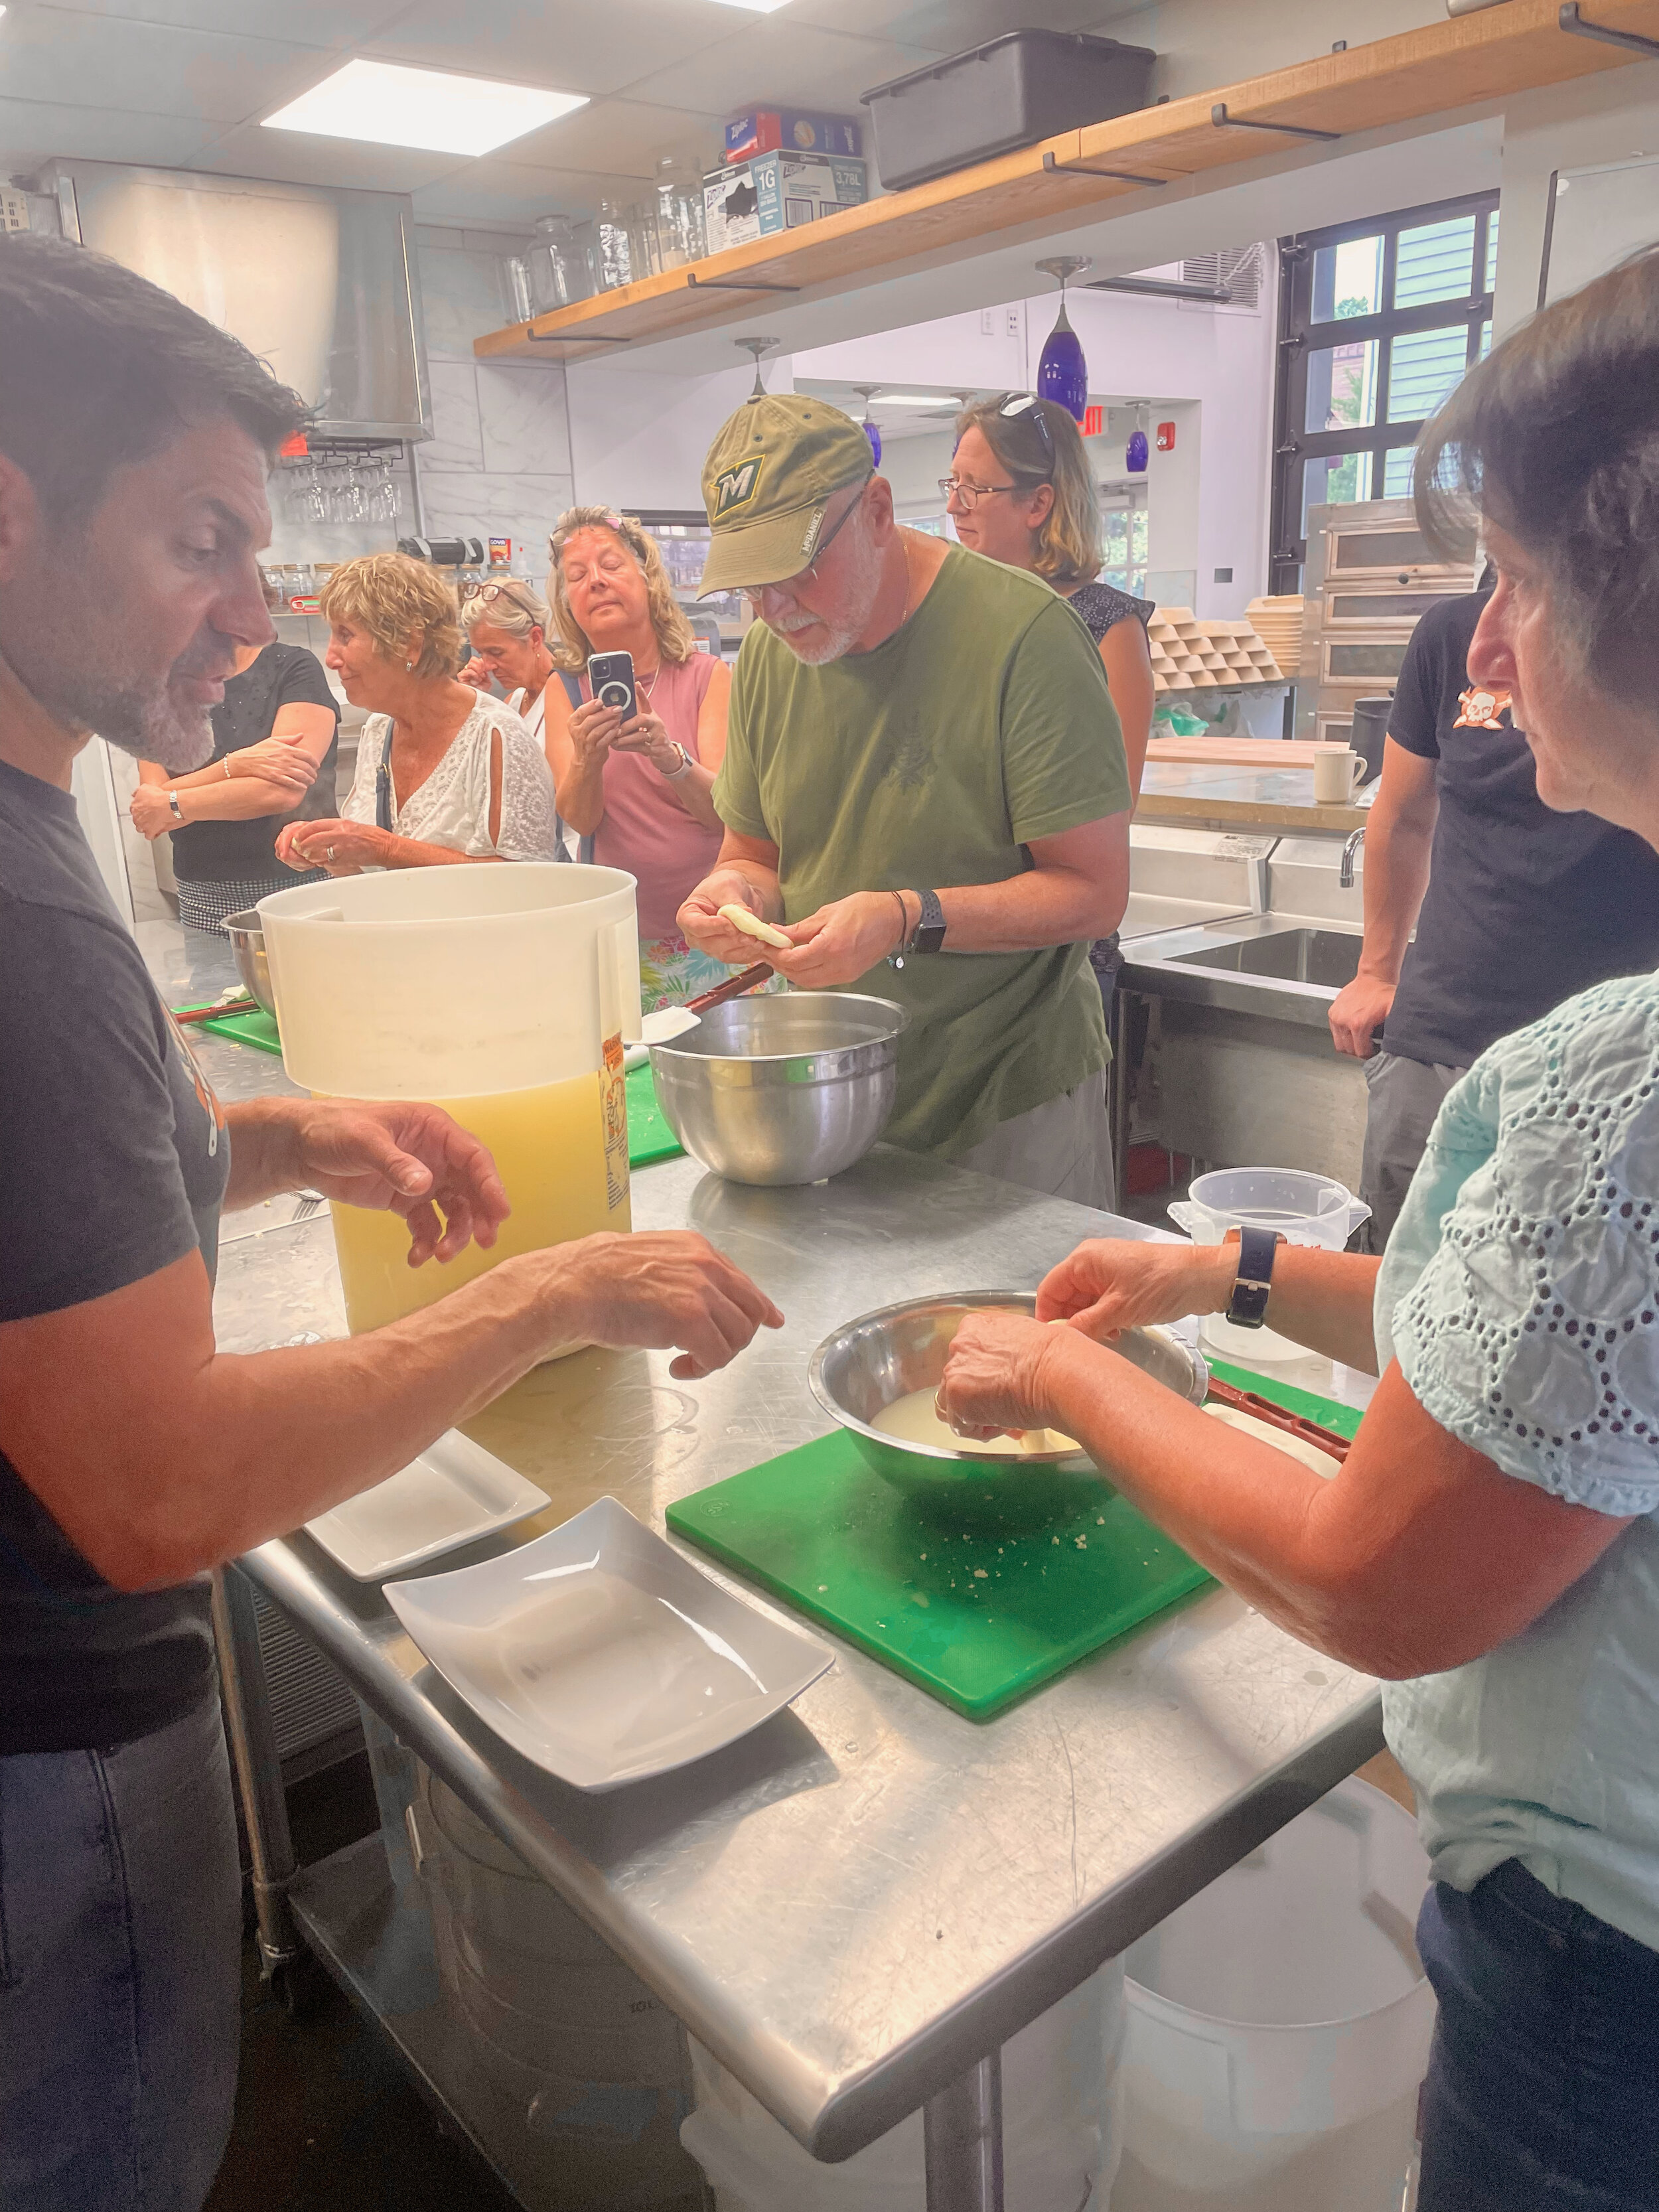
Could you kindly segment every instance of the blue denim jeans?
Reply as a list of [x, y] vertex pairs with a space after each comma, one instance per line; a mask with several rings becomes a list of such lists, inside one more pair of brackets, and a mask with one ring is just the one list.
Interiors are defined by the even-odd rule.
[[1423, 2106], [1424, 2144], [1419, 2212], [1659, 2212], [1659, 1954], [1550, 1892], [1511, 1859], [1466, 1894], [1436, 1884], [1419, 1919], [1419, 1948], [1440, 2005]]
[[240, 1904], [236, 1833], [217, 1697], [175, 1725], [107, 1750], [0, 1757], [0, 2205], [7, 2212], [199, 2212], [224, 2152], [234, 2104], [239, 2038]]

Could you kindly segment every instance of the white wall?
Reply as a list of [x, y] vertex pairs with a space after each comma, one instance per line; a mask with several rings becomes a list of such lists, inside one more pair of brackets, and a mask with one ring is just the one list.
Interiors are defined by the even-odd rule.
[[[577, 500], [635, 510], [702, 510], [701, 472], [703, 458], [719, 428], [753, 389], [753, 359], [745, 354], [738, 365], [704, 376], [692, 376], [591, 358], [573, 362], [565, 374], [570, 407], [570, 441]], [[791, 363], [774, 356], [763, 364], [767, 389], [783, 392], [792, 388]]]
[[[1498, 268], [1494, 312], [1495, 335], [1501, 336], [1536, 308], [1551, 177], [1555, 170], [1616, 161], [1637, 154], [1659, 155], [1659, 62], [1647, 63], [1513, 98], [1507, 109], [1503, 149]], [[1653, 236], [1659, 240], [1659, 210], [1656, 210]]]
[[558, 362], [482, 364], [472, 356], [472, 339], [501, 323], [502, 310], [496, 286], [496, 256], [521, 246], [523, 240], [424, 228], [419, 234], [419, 261], [433, 399], [434, 438], [416, 449], [427, 535], [509, 536], [514, 572], [539, 579], [545, 574], [547, 532], [574, 496], [565, 371]]
[[[1146, 398], [1157, 403], [1152, 420], [1174, 419], [1178, 426], [1174, 454], [1152, 454], [1147, 472], [1151, 567], [1196, 572], [1198, 612], [1218, 617], [1241, 614], [1250, 598], [1265, 589], [1274, 336], [1271, 282], [1257, 313], [1214, 311], [1170, 301], [1081, 290], [1069, 295], [1069, 313], [1090, 365], [1091, 391], [1103, 399]], [[796, 380], [951, 386], [978, 390], [1030, 389], [1044, 338], [1054, 321], [1056, 295], [1048, 295], [795, 354], [792, 365]], [[1123, 476], [1121, 445], [1107, 449], [1103, 441], [1090, 448], [1102, 477]], [[890, 441], [891, 468], [910, 471], [908, 449], [923, 440]], [[1231, 583], [1214, 582], [1216, 568], [1233, 568]]]

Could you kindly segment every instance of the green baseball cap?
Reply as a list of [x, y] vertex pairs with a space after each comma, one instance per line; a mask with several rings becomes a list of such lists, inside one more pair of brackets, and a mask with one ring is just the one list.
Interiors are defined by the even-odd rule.
[[809, 564], [820, 538], [828, 501], [836, 490], [866, 481], [874, 471], [871, 447], [861, 427], [828, 402], [805, 394], [758, 395], [741, 405], [718, 432], [706, 459], [701, 481], [713, 539], [697, 595], [744, 588], [756, 589], [794, 577]]

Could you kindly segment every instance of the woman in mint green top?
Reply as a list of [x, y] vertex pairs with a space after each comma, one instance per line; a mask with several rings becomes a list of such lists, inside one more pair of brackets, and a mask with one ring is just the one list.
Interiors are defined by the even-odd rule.
[[[1659, 976], [1604, 982], [1492, 1047], [1448, 1096], [1384, 1261], [1300, 1248], [1269, 1249], [1271, 1326], [1316, 1351], [1382, 1376], [1348, 1459], [1332, 1480], [1184, 1406], [1101, 1346], [1118, 1328], [1226, 1309], [1238, 1273], [1237, 1248], [1089, 1243], [1060, 1263], [1039, 1292], [1038, 1322], [987, 1313], [963, 1324], [947, 1364], [941, 1403], [964, 1433], [1051, 1425], [1079, 1437], [1123, 1491], [1224, 1580], [1316, 1650], [1383, 1677], [1387, 1735], [1414, 1785], [1434, 1876], [1418, 1936], [1441, 2006], [1426, 2095], [1420, 2212], [1651, 2212], [1659, 2207]], [[1472, 683], [1510, 694], [1547, 806], [1592, 812], [1659, 846], [1659, 248], [1540, 313], [1474, 369], [1424, 434], [1416, 466], [1420, 519], [1439, 542], [1475, 508], [1499, 578], [1468, 653]]]

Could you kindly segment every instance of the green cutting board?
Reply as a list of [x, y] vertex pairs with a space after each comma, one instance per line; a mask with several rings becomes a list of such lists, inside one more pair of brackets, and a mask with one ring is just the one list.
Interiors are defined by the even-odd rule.
[[625, 1079], [626, 1086], [630, 1168], [638, 1168], [680, 1155], [683, 1149], [659, 1105], [652, 1069], [648, 1062], [629, 1072]]
[[276, 1056], [281, 1055], [282, 1047], [275, 1018], [261, 1009], [252, 1012], [209, 1019], [199, 1025], [205, 1030]]
[[[1026, 1535], [964, 1530], [917, 1506], [870, 1469], [851, 1437], [838, 1431], [670, 1505], [669, 1528], [858, 1646], [971, 1719], [989, 1719], [1083, 1658], [1212, 1580], [1206, 1571], [1103, 1482], [1099, 1499], [1071, 1521]], [[1356, 1412], [1262, 1376], [1217, 1364], [1224, 1378], [1351, 1436], [1360, 1419]]]
[[1358, 1409], [1206, 1355], [1212, 1374], [1241, 1389], [1265, 1396], [1290, 1412], [1311, 1420], [1350, 1440], [1356, 1435], [1363, 1416]]

